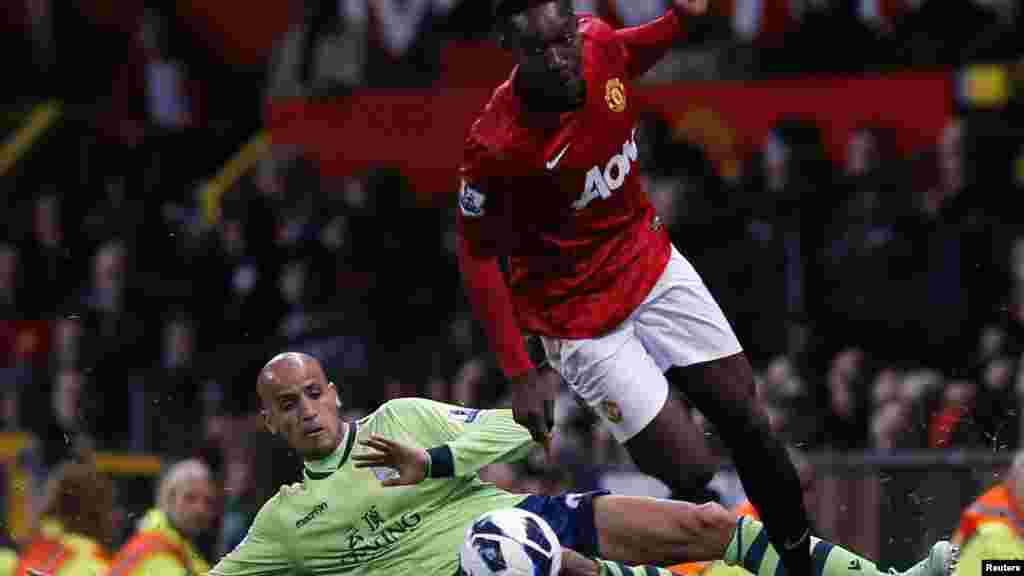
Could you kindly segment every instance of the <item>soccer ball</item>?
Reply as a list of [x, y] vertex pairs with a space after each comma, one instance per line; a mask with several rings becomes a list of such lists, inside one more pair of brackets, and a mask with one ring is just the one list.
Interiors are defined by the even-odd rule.
[[477, 518], [467, 529], [460, 553], [460, 575], [465, 576], [558, 576], [561, 567], [562, 548], [555, 533], [544, 519], [533, 513], [517, 508], [509, 508], [486, 513]]

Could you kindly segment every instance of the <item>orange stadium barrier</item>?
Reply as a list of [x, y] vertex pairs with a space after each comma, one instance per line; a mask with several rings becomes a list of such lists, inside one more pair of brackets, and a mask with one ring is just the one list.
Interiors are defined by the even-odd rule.
[[[843, 159], [849, 132], [862, 123], [873, 122], [894, 128], [900, 153], [935, 144], [947, 119], [953, 114], [955, 82], [953, 72], [910, 72], [863, 78], [821, 77], [749, 82], [678, 83], [663, 85], [637, 85], [626, 101], [661, 116], [706, 146], [724, 174], [735, 169], [735, 163], [760, 145], [771, 128], [786, 115], [798, 115], [818, 123], [828, 151], [835, 162]], [[456, 168], [461, 156], [463, 139], [472, 120], [490, 96], [491, 88], [476, 86], [441, 86], [431, 90], [363, 90], [331, 102], [310, 102], [299, 99], [272, 101], [267, 108], [267, 123], [275, 144], [302, 146], [326, 175], [345, 175], [373, 167], [388, 166], [400, 169], [420, 195], [449, 194], [455, 190]]]

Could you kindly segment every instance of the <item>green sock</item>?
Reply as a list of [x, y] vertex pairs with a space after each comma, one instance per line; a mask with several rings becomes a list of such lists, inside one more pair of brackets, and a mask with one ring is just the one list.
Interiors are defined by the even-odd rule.
[[594, 558], [593, 560], [597, 562], [600, 566], [600, 576], [674, 576], [670, 571], [665, 569], [651, 566], [629, 566], [616, 562]]
[[[729, 565], [741, 565], [748, 571], [758, 576], [785, 576], [785, 570], [780, 561], [780, 556], [768, 540], [768, 536], [762, 523], [749, 517], [741, 517], [723, 559]], [[812, 576], [877, 576], [880, 572], [875, 563], [838, 546], [811, 536]]]

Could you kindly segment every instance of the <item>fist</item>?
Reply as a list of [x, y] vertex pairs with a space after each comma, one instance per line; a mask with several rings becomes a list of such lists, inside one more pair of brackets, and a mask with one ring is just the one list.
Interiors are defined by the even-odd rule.
[[709, 0], [674, 0], [674, 4], [677, 9], [688, 15], [701, 15], [707, 12]]

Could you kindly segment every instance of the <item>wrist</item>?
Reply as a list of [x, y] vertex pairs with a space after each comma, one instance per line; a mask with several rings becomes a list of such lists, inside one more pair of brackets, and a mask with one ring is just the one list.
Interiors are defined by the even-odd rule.
[[428, 467], [427, 478], [449, 478], [454, 476], [454, 459], [450, 447], [446, 445], [441, 445], [427, 450], [428, 460]]
[[430, 478], [431, 476], [432, 460], [430, 452], [428, 450], [424, 450], [425, 456], [425, 465], [424, 478]]

